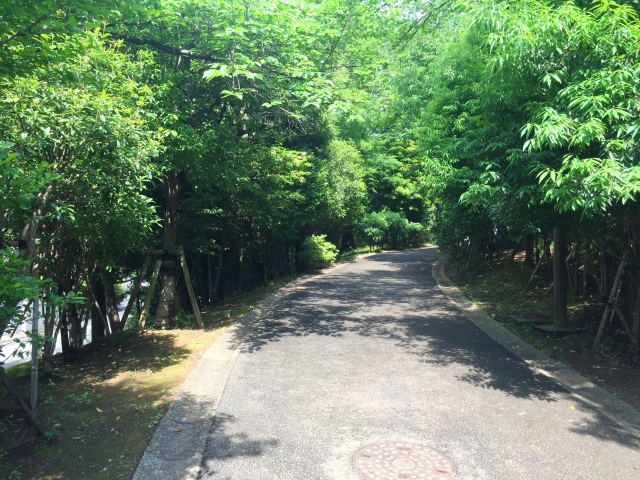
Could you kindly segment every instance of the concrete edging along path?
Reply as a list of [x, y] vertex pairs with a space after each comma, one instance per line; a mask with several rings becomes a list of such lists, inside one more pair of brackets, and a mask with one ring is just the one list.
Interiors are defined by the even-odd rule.
[[296, 287], [311, 278], [307, 275], [290, 282], [269, 296], [240, 318], [210, 346], [197, 363], [179, 390], [168, 411], [161, 421], [134, 474], [133, 480], [172, 479], [195, 480], [199, 475], [208, 433], [212, 425], [230, 373], [241, 348], [241, 340], [262, 317], [267, 314], [276, 302], [295, 291]]
[[212, 345], [189, 376], [155, 434], [134, 477], [140, 479], [248, 478], [265, 480], [310, 478], [343, 480], [360, 478], [353, 466], [353, 456], [361, 447], [383, 440], [399, 440], [428, 445], [453, 459], [460, 479], [527, 478], [636, 478], [638, 457], [637, 412], [523, 342], [488, 318], [441, 275], [441, 262], [431, 271], [438, 252], [432, 251], [390, 252], [333, 267], [323, 275], [303, 277], [279, 290], [239, 320]]
[[[262, 318], [272, 310], [276, 303], [297, 290], [299, 286], [318, 275], [304, 275], [283, 286], [241, 317], [223, 334], [214, 342], [200, 359], [180, 388], [167, 413], [162, 419], [133, 476], [133, 480], [171, 479], [196, 480], [199, 476], [208, 434], [213, 424], [227, 381], [236, 359], [242, 348], [242, 340]], [[327, 273], [340, 265], [340, 262], [318, 273], [320, 275]], [[374, 255], [370, 253], [359, 257]]]
[[626, 430], [631, 435], [640, 438], [640, 413], [628, 404], [605, 391], [565, 365], [554, 360], [527, 343], [498, 323], [466, 297], [451, 281], [444, 272], [444, 254], [433, 265], [432, 274], [443, 294], [472, 322], [498, 343], [523, 360], [534, 370], [554, 380], [564, 387], [568, 392], [578, 399], [591, 406]]

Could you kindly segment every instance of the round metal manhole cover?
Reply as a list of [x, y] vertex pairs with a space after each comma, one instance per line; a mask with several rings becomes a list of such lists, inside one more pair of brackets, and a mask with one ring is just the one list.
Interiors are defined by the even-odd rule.
[[440, 452], [423, 445], [398, 441], [386, 441], [376, 443], [366, 446], [357, 452], [353, 458], [354, 467], [365, 479], [378, 480], [396, 480], [405, 479], [428, 480], [450, 480], [456, 476], [456, 469], [453, 461]]

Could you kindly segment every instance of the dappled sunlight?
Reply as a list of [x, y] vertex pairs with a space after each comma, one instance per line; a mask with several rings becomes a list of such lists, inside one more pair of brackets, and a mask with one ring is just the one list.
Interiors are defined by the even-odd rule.
[[235, 417], [232, 415], [222, 414], [218, 414], [215, 419], [213, 427], [208, 437], [205, 454], [206, 459], [202, 465], [202, 473], [206, 475], [212, 476], [217, 473], [215, 466], [218, 461], [231, 459], [235, 457], [259, 457], [265, 454], [265, 450], [276, 448], [280, 442], [274, 438], [263, 439], [251, 438], [248, 434], [232, 430], [234, 430]]
[[[350, 272], [354, 267], [349, 264], [339, 266], [328, 274], [315, 277], [304, 284], [305, 288], [295, 290], [261, 322], [252, 327], [248, 336], [242, 340], [242, 348], [248, 352], [259, 350], [266, 345], [290, 337], [303, 337], [311, 335], [338, 337], [353, 334], [390, 340], [412, 354], [420, 357], [420, 362], [442, 369], [454, 363], [468, 368], [468, 373], [456, 376], [458, 380], [483, 388], [497, 390], [518, 398], [532, 398], [554, 402], [554, 395], [562, 392], [561, 388], [544, 376], [534, 373], [522, 362], [468, 322], [439, 290], [431, 274], [432, 252], [416, 251], [383, 253], [363, 259], [356, 272]], [[367, 269], [375, 263], [376, 269]]]
[[[352, 334], [391, 343], [429, 369], [450, 369], [449, 379], [468, 384], [483, 391], [494, 392], [525, 401], [539, 401], [553, 405], [568, 397], [568, 393], [554, 381], [530, 368], [526, 363], [505, 349], [466, 319], [440, 291], [431, 273], [431, 264], [435, 257], [434, 250], [385, 253], [366, 258], [358, 266], [350, 264], [340, 265], [328, 274], [313, 277], [304, 283], [304, 288], [296, 288], [272, 308], [262, 321], [246, 326], [247, 336], [237, 338], [238, 345], [247, 353], [257, 352], [271, 344], [287, 340], [318, 336], [348, 339]], [[595, 411], [587, 410], [594, 427], [581, 429], [571, 427], [573, 432], [588, 435], [600, 429], [608, 430], [612, 423]], [[635, 445], [636, 439], [620, 434], [610, 436], [609, 440], [626, 445]], [[367, 270], [372, 264], [376, 265], [375, 269]]]
[[591, 437], [595, 437], [603, 441], [614, 443], [628, 447], [637, 451], [640, 447], [640, 436], [632, 434], [628, 429], [624, 429], [614, 424], [605, 416], [600, 412], [589, 409], [589, 418], [582, 419], [569, 425], [570, 432]]

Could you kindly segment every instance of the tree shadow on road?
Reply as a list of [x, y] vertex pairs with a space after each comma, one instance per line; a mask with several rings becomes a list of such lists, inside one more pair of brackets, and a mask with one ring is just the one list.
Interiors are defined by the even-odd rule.
[[234, 431], [234, 427], [235, 419], [233, 415], [223, 414], [219, 413], [216, 417], [215, 421], [207, 440], [202, 467], [201, 478], [208, 478], [220, 473], [218, 470], [220, 463], [236, 457], [259, 457], [265, 454], [268, 449], [278, 447], [279, 441], [275, 439], [251, 439], [247, 434]]
[[[516, 398], [552, 402], [568, 394], [559, 384], [528, 367], [526, 363], [493, 340], [463, 316], [440, 291], [431, 273], [432, 263], [436, 258], [434, 249], [379, 254], [344, 265], [326, 274], [312, 278], [301, 287], [292, 291], [259, 317], [255, 323], [246, 326], [246, 336], [237, 339], [244, 352], [256, 352], [270, 344], [288, 338], [314, 336], [340, 337], [353, 334], [391, 340], [405, 351], [418, 356], [421, 362], [440, 368], [456, 365], [466, 367], [467, 372], [454, 374], [456, 379], [483, 389], [499, 391]], [[628, 445], [638, 445], [638, 438], [608, 433], [605, 439]], [[612, 422], [594, 412], [595, 422], [602, 428], [611, 428]], [[595, 426], [582, 432], [590, 435]]]

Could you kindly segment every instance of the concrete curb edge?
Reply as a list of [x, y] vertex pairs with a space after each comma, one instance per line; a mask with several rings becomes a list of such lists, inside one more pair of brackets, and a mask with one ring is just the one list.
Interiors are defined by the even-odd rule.
[[242, 340], [264, 316], [270, 312], [277, 303], [315, 275], [304, 275], [288, 283], [266, 298], [251, 310], [243, 315], [216, 340], [201, 357], [180, 388], [168, 411], [159, 424], [133, 476], [133, 480], [171, 479], [196, 480], [199, 476], [208, 434], [214, 422], [218, 406], [222, 398], [229, 375], [242, 348]]
[[451, 281], [444, 272], [444, 254], [436, 260], [432, 268], [432, 274], [443, 294], [473, 323], [498, 343], [527, 363], [531, 369], [554, 380], [567, 390], [571, 395], [595, 409], [635, 437], [640, 438], [640, 413], [628, 404], [602, 389], [565, 365], [554, 360], [522, 340], [516, 335], [502, 326], [466, 297]]

